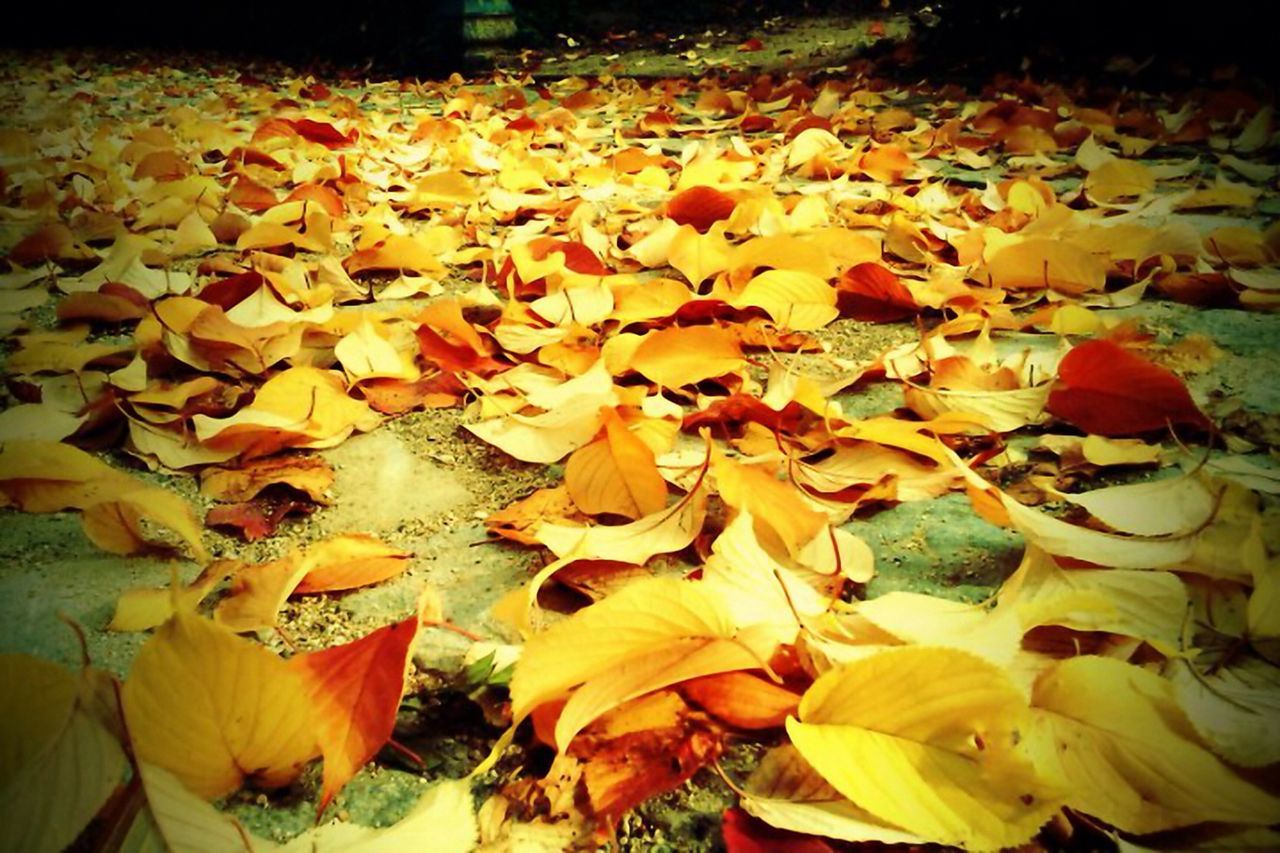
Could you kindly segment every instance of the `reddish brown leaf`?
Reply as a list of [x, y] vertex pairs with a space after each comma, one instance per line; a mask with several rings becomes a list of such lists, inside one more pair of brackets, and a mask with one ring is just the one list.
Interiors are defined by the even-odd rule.
[[756, 52], [764, 49], [764, 43], [758, 38], [753, 37], [745, 41], [738, 46], [737, 50], [741, 52]]
[[308, 501], [286, 496], [260, 496], [249, 501], [213, 507], [206, 516], [205, 524], [210, 527], [229, 527], [235, 529], [248, 541], [254, 541], [273, 535], [285, 518], [292, 514], [306, 515], [314, 511], [315, 505]]
[[678, 224], [689, 224], [701, 233], [706, 233], [715, 222], [730, 218], [736, 206], [736, 200], [720, 190], [706, 186], [695, 186], [679, 193], [668, 201], [666, 208], [666, 215]]
[[920, 309], [909, 290], [901, 284], [896, 275], [882, 265], [871, 262], [857, 264], [846, 271], [837, 282], [837, 303], [842, 315], [866, 322], [890, 322], [916, 315]]
[[741, 808], [730, 808], [723, 813], [722, 831], [727, 853], [830, 853], [834, 849], [823, 839], [773, 827], [750, 815]]
[[1110, 341], [1092, 339], [1074, 347], [1060, 362], [1058, 378], [1047, 402], [1046, 410], [1089, 433], [1107, 436], [1127, 435], [1165, 428], [1169, 423], [1208, 427], [1209, 421], [1192, 400], [1184, 384], [1175, 374]]
[[390, 738], [404, 686], [407, 663], [418, 629], [419, 620], [417, 615], [385, 627], [350, 643], [297, 656], [289, 661], [289, 666], [301, 677], [312, 700], [324, 762], [322, 790], [316, 813], [321, 814], [335, 795]]
[[703, 426], [718, 427], [712, 433], [738, 435], [746, 423], [757, 423], [774, 432], [794, 434], [800, 432], [804, 423], [812, 416], [799, 404], [793, 401], [779, 411], [772, 409], [757, 398], [746, 394], [736, 394], [717, 400], [702, 411], [690, 414], [683, 419], [682, 428], [685, 432], [696, 433]]

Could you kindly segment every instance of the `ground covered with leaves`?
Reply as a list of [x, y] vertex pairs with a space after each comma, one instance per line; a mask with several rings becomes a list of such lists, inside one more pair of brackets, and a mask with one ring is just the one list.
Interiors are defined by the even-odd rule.
[[201, 62], [87, 61], [53, 55], [8, 56], [0, 68], [0, 303], [6, 407], [0, 414], [1, 525], [0, 847], [25, 850], [94, 849], [638, 849], [821, 850], [933, 845], [967, 849], [1275, 849], [1280, 818], [1280, 645], [1280, 396], [1275, 379], [1280, 236], [1273, 100], [1260, 86], [1232, 78], [1169, 92], [1008, 77], [979, 90], [890, 79], [866, 60], [807, 72], [737, 73], [727, 58], [699, 77], [545, 77], [521, 71], [439, 82], [375, 81]]

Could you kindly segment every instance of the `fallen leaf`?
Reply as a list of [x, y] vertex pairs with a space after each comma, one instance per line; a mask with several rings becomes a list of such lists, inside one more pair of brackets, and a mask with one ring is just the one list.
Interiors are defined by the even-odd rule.
[[575, 451], [565, 464], [565, 485], [574, 503], [582, 512], [592, 515], [611, 513], [634, 519], [660, 511], [666, 506], [667, 486], [655, 464], [653, 451], [624, 424], [613, 408], [602, 412], [606, 436]]
[[1062, 661], [1037, 681], [1033, 696], [1033, 725], [1026, 729], [1041, 768], [1067, 781], [1066, 805], [1125, 831], [1143, 834], [1209, 821], [1266, 825], [1280, 820], [1280, 800], [1244, 780], [1199, 743], [1175, 699], [1173, 684], [1140, 667], [1107, 658], [1084, 656]]
[[8, 687], [0, 701], [0, 822], [0, 843], [6, 850], [59, 851], [71, 845], [124, 779], [127, 764], [126, 755], [114, 736], [93, 713], [82, 694], [89, 689], [77, 676], [55, 664], [29, 655], [0, 654], [0, 680]]
[[324, 764], [322, 788], [317, 806], [317, 815], [321, 816], [338, 791], [369, 761], [391, 736], [404, 687], [409, 658], [419, 627], [419, 617], [415, 615], [397, 623], [380, 628], [354, 641], [297, 656], [289, 660], [288, 667], [298, 676], [309, 696]]
[[[288, 784], [317, 753], [311, 705], [301, 683], [285, 662], [264, 648], [194, 614], [178, 612], [140, 649], [121, 692], [126, 722], [137, 758], [173, 772], [189, 789], [209, 800], [235, 791], [247, 780], [267, 788]], [[264, 718], [273, 721], [269, 727], [256, 723]]]
[[[1031, 717], [1021, 692], [1001, 668], [968, 653], [921, 645], [887, 649], [826, 673], [804, 694], [797, 719], [788, 719], [787, 732], [806, 761], [844, 796], [882, 821], [938, 843], [993, 849], [1026, 843], [1061, 805], [1054, 788], [1039, 776], [1021, 739]], [[910, 692], [899, 688], [905, 679], [915, 686]]]
[[1093, 339], [1073, 347], [1060, 362], [1057, 379], [1046, 403], [1047, 411], [1090, 433], [1106, 436], [1130, 435], [1180, 424], [1206, 428], [1210, 423], [1192, 400], [1184, 384], [1171, 372], [1110, 341]]

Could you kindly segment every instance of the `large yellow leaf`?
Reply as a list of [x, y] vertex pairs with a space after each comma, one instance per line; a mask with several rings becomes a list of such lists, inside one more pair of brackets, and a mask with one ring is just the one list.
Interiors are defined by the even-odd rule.
[[310, 702], [299, 680], [282, 659], [261, 646], [235, 636], [232, 632], [196, 615], [178, 612], [147, 643], [137, 655], [122, 692], [126, 722], [138, 758], [174, 772], [195, 793], [210, 799], [235, 791], [248, 777], [266, 788], [282, 785], [296, 777], [304, 764], [318, 754], [312, 723]]
[[760, 307], [781, 327], [798, 331], [818, 330], [839, 316], [836, 290], [824, 279], [811, 273], [794, 270], [770, 269], [756, 275], [734, 299], [732, 304], [736, 307]]
[[531, 638], [525, 646], [510, 683], [514, 717], [520, 720], [540, 704], [564, 695], [571, 689], [609, 671], [627, 661], [639, 660], [670, 647], [672, 643], [691, 640], [703, 644], [716, 639], [730, 639], [734, 634], [734, 624], [718, 598], [699, 584], [667, 577], [635, 582], [614, 595], [580, 611]]
[[709, 325], [686, 328], [667, 328], [647, 334], [633, 352], [629, 367], [664, 388], [677, 388], [736, 371], [743, 366], [744, 362], [737, 336], [720, 326]]
[[521, 461], [549, 464], [590, 442], [598, 432], [602, 423], [601, 408], [617, 405], [618, 397], [612, 379], [601, 362], [597, 362], [597, 367], [554, 388], [554, 396], [529, 394], [528, 402], [547, 411], [537, 414], [512, 414], [464, 426], [473, 434]]
[[989, 260], [986, 272], [991, 286], [1013, 290], [1047, 288], [1071, 295], [1102, 289], [1105, 285], [1107, 269], [1106, 264], [1088, 251], [1069, 242], [1043, 237], [1035, 237], [1000, 247]]
[[1245, 781], [1201, 744], [1176, 701], [1172, 684], [1155, 673], [1114, 659], [1086, 656], [1065, 660], [1040, 678], [1033, 691], [1034, 726], [1030, 731], [1040, 766], [1063, 777], [1068, 784], [1067, 805], [1127, 832], [1148, 833], [1209, 821], [1268, 824], [1280, 821], [1280, 800]]
[[70, 508], [82, 510], [82, 522], [89, 539], [103, 549], [120, 554], [136, 553], [154, 547], [170, 548], [184, 542], [199, 562], [208, 559], [202, 540], [202, 530], [190, 505], [184, 499], [163, 489], [146, 486], [126, 473], [118, 471], [77, 448], [53, 442], [21, 441], [0, 445], [0, 495], [28, 512], [44, 512]]
[[0, 682], [6, 686], [0, 698], [0, 850], [58, 853], [72, 843], [123, 779], [127, 761], [118, 741], [85, 705], [79, 694], [87, 688], [72, 673], [57, 665], [28, 655], [0, 654]]
[[120, 554], [137, 553], [155, 547], [172, 548], [176, 543], [147, 529], [148, 524], [155, 524], [171, 532], [186, 545], [197, 561], [206, 562], [209, 556], [202, 543], [202, 528], [190, 504], [179, 495], [161, 488], [142, 487], [131, 489], [112, 498], [104, 499], [85, 508], [82, 519], [86, 534], [93, 543], [110, 552]]
[[1150, 168], [1137, 161], [1114, 158], [1109, 159], [1090, 171], [1084, 182], [1084, 188], [1090, 199], [1104, 203], [1111, 203], [1133, 198], [1147, 194], [1155, 188], [1156, 178]]
[[634, 519], [662, 510], [667, 502], [667, 485], [656, 467], [653, 451], [623, 423], [615, 410], [606, 408], [601, 412], [606, 432], [605, 437], [576, 450], [565, 465], [565, 485], [578, 508], [588, 514], [612, 513]]
[[880, 821], [938, 843], [993, 850], [1025, 843], [1060, 806], [1056, 790], [1037, 774], [1020, 744], [1030, 716], [1021, 692], [1002, 669], [972, 654], [942, 647], [910, 646], [888, 649], [827, 672], [807, 691], [800, 705], [799, 720], [788, 720], [787, 733], [807, 762], [839, 792]]

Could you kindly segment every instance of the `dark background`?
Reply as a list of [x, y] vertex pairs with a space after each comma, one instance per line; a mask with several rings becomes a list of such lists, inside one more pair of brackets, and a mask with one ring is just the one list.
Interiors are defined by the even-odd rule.
[[[663, 0], [596, 2], [585, 0], [512, 0], [520, 32], [515, 44], [554, 51], [557, 33], [570, 33], [582, 41], [633, 30], [643, 35], [704, 26], [749, 34], [765, 17], [855, 13], [876, 17], [905, 12], [915, 14], [923, 63], [933, 71], [964, 68], [980, 73], [1017, 69], [1025, 55], [1037, 58], [1036, 67], [1088, 73], [1109, 55], [1124, 54], [1201, 74], [1224, 64], [1238, 64], [1251, 73], [1273, 79], [1279, 38], [1270, 3], [1229, 0], [1199, 4], [1159, 3], [1146, 0], [953, 0], [880, 3], [866, 0]], [[339, 11], [322, 11], [321, 2], [254, 0], [208, 4], [140, 0], [131, 4], [100, 3], [81, 11], [66, 5], [27, 3], [25, 12], [5, 12], [0, 44], [13, 48], [122, 48], [158, 51], [218, 51], [232, 57], [278, 59], [304, 64], [354, 65], [396, 75], [429, 77], [464, 69], [464, 45], [461, 38], [462, 0], [431, 0], [411, 4], [373, 0], [344, 4]]]

